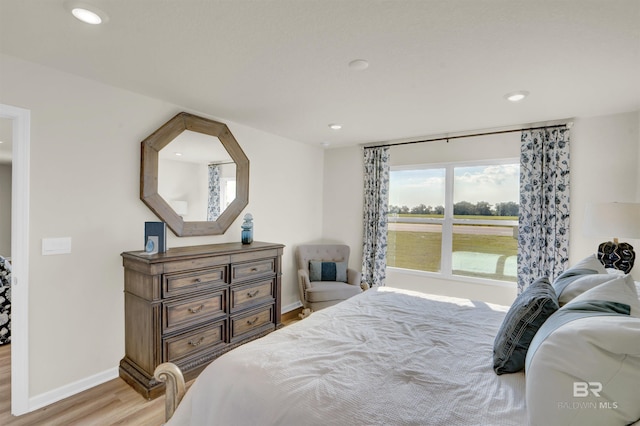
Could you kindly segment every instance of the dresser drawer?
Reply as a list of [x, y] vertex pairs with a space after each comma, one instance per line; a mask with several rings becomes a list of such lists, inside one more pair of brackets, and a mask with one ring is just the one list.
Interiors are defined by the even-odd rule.
[[231, 265], [231, 281], [233, 282], [240, 281], [257, 277], [274, 274], [275, 272], [275, 259], [271, 258], [252, 262]]
[[216, 291], [202, 296], [177, 301], [163, 302], [163, 333], [168, 333], [179, 330], [182, 328], [195, 325], [206, 320], [226, 315], [227, 296], [227, 290], [223, 287]]
[[230, 300], [231, 308], [231, 312], [236, 311], [258, 304], [274, 300], [274, 290], [275, 278], [270, 279], [265, 279], [245, 285], [231, 287], [231, 296]]
[[274, 308], [272, 304], [259, 309], [233, 317], [231, 319], [231, 342], [241, 337], [273, 328], [275, 328], [274, 321]]
[[175, 362], [177, 360], [198, 352], [208, 350], [217, 346], [225, 346], [225, 340], [226, 321], [222, 320], [200, 329], [174, 337], [163, 339], [163, 361]]
[[220, 284], [226, 283], [226, 267], [223, 266], [218, 268], [203, 270], [196, 272], [177, 274], [168, 274], [164, 275], [163, 284], [163, 297], [169, 297], [195, 291]]

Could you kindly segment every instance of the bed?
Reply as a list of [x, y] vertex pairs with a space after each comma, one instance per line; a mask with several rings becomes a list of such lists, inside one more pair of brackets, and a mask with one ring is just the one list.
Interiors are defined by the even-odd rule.
[[206, 424], [235, 425], [277, 424], [336, 425], [428, 424], [525, 425], [524, 373], [498, 376], [492, 371], [492, 351], [494, 338], [508, 307], [385, 288], [374, 288], [339, 304], [314, 313], [309, 317], [222, 356], [204, 370], [180, 404], [168, 425]]
[[[493, 368], [494, 341], [510, 308], [464, 299], [438, 296], [389, 288], [373, 288], [336, 305], [314, 313], [309, 317], [223, 355], [205, 369], [182, 399], [184, 384], [177, 369], [171, 364], [159, 366], [155, 377], [167, 383], [167, 425], [294, 425], [525, 425], [532, 421], [527, 412], [527, 404], [535, 405], [524, 397], [527, 386], [524, 372], [498, 375]], [[634, 420], [618, 424], [630, 424], [640, 418], [640, 396], [630, 401], [616, 401], [618, 414]], [[572, 416], [576, 422], [550, 423], [544, 424], [584, 424], [570, 408], [558, 406], [554, 408]], [[640, 318], [630, 332], [640, 340]], [[634, 286], [633, 293], [639, 309], [640, 301]], [[538, 349], [542, 360], [546, 349]]]

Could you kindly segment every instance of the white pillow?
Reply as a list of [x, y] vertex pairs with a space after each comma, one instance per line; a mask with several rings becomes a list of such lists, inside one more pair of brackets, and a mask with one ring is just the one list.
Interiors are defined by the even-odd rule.
[[591, 300], [601, 300], [629, 305], [631, 309], [631, 316], [640, 318], [640, 302], [638, 294], [635, 284], [631, 275], [617, 276], [608, 275], [609, 280], [587, 291], [574, 298], [565, 306], [569, 308], [574, 304], [579, 302]]
[[565, 271], [554, 280], [553, 284], [558, 300], [560, 306], [562, 306], [578, 295], [590, 289], [611, 279], [613, 276], [608, 274], [602, 263], [598, 260], [595, 253], [583, 259]]
[[573, 265], [570, 269], [591, 269], [595, 271], [594, 273], [603, 274], [608, 273], [604, 266], [597, 258], [596, 254], [591, 254], [577, 263]]
[[[585, 292], [557, 311], [542, 326], [532, 341], [526, 360], [526, 400], [530, 425], [626, 425], [640, 420], [640, 339], [640, 302], [633, 280], [630, 276], [614, 277], [610, 281]], [[587, 301], [622, 303], [629, 306], [631, 315], [598, 312], [577, 311], [578, 306], [583, 310]]]
[[558, 296], [558, 301], [560, 306], [564, 305], [585, 292], [606, 282], [612, 280], [613, 276], [608, 274], [588, 274], [584, 275], [577, 277], [567, 285], [563, 289]]

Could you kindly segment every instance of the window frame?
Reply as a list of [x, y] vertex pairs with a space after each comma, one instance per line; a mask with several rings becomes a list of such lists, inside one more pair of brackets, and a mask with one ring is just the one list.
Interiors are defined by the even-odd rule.
[[453, 218], [454, 194], [454, 171], [456, 167], [469, 167], [514, 164], [520, 164], [520, 159], [516, 157], [508, 158], [491, 159], [430, 163], [391, 166], [390, 171], [437, 169], [445, 169], [445, 191], [444, 214], [442, 218], [422, 218], [421, 222], [441, 225], [442, 232], [441, 257], [440, 271], [436, 272], [390, 266], [386, 267], [395, 270], [414, 275], [435, 277], [448, 280], [512, 288], [518, 286], [516, 281], [505, 281], [493, 279], [453, 274], [453, 230], [455, 225], [494, 225], [498, 222], [501, 224], [516, 227], [520, 226], [518, 220], [463, 219]]

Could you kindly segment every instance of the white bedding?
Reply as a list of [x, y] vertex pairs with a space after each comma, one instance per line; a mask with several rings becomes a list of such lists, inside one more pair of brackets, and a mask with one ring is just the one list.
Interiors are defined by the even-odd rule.
[[523, 373], [498, 376], [492, 371], [492, 352], [495, 335], [508, 308], [464, 299], [447, 298], [386, 288], [370, 290], [332, 307], [314, 313], [309, 317], [223, 355], [207, 367], [191, 387], [168, 425], [420, 425], [523, 425], [527, 424], [524, 399], [525, 381]]

